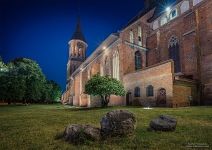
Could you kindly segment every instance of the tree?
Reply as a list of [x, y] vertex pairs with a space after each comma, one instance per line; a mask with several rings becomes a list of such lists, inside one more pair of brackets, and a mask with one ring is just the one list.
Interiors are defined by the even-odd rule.
[[27, 100], [29, 102], [40, 102], [42, 101], [42, 97], [43, 91], [45, 88], [45, 83], [46, 81], [45, 76], [42, 71], [39, 65], [34, 61], [30, 59], [22, 58], [18, 58], [14, 60], [8, 65], [14, 66], [16, 73], [15, 73], [19, 78], [24, 79], [25, 83], [25, 87], [28, 87], [25, 89], [25, 93], [23, 98], [26, 104]]
[[29, 103], [27, 102], [34, 103], [47, 102], [47, 103], [51, 102], [51, 103], [59, 99], [61, 99], [60, 98], [62, 94], [61, 90], [59, 86], [56, 82], [52, 81], [47, 81], [45, 76], [42, 71], [39, 65], [34, 61], [30, 59], [22, 58], [18, 58], [14, 60], [7, 64], [6, 63], [5, 65], [0, 56], [0, 100], [6, 100], [9, 104], [12, 102], [18, 102]]
[[85, 88], [85, 93], [91, 95], [95, 96], [99, 96], [101, 97], [102, 107], [107, 107], [110, 100], [110, 96], [113, 95], [119, 96], [123, 96], [125, 95], [125, 91], [123, 86], [121, 82], [115, 79], [108, 76], [101, 76], [98, 74], [96, 75], [95, 75], [86, 83]]
[[59, 102], [61, 97], [62, 93], [60, 86], [54, 81], [52, 80], [48, 80], [46, 83], [45, 87], [46, 87], [43, 94], [43, 99], [45, 99], [45, 102], [49, 103], [58, 102]]

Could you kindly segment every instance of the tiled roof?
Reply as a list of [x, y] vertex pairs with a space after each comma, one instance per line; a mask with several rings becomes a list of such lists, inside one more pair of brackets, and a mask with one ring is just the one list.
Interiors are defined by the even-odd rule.
[[86, 44], [86, 41], [81, 29], [80, 21], [79, 18], [77, 24], [76, 29], [71, 39], [73, 40], [74, 39], [80, 40], [85, 42]]

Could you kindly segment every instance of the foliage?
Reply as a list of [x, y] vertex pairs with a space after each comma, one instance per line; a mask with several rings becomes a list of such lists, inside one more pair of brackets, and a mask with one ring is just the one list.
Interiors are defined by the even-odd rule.
[[42, 96], [42, 91], [44, 90], [45, 86], [44, 87], [46, 80], [45, 82], [45, 77], [41, 69], [38, 64], [34, 61], [29, 59], [23, 58], [19, 58], [14, 60], [8, 65], [13, 65], [16, 70], [18, 78], [19, 77], [25, 79], [25, 86], [27, 87], [25, 92], [24, 99], [36, 102], [40, 102], [38, 101], [41, 100]]
[[111, 76], [101, 76], [98, 74], [96, 75], [95, 75], [86, 83], [85, 88], [85, 93], [91, 95], [96, 96], [100, 96], [102, 101], [102, 106], [107, 106], [109, 102], [110, 98], [111, 95], [122, 96], [126, 95], [125, 94], [125, 91], [123, 86], [121, 82], [115, 79], [110, 77]]
[[47, 81], [45, 76], [42, 71], [39, 65], [34, 61], [30, 59], [22, 58], [17, 58], [6, 65], [2, 62], [2, 68], [0, 72], [0, 99], [6, 100], [9, 102], [7, 103], [15, 102], [32, 103], [47, 102], [52, 101], [52, 102], [57, 99], [61, 96], [60, 89], [60, 88], [56, 83], [52, 81], [51, 84]]
[[45, 99], [47, 103], [59, 102], [60, 100], [60, 96], [61, 98], [62, 92], [60, 86], [54, 81], [53, 80], [49, 80], [48, 82], [47, 80], [45, 87], [46, 87], [43, 94], [44, 98]]

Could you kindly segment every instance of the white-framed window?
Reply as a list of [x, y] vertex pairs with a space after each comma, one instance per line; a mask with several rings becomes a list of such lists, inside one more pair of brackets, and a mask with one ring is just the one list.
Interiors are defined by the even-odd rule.
[[203, 1], [201, 0], [193, 0], [193, 6], [197, 5], [199, 3]]
[[172, 10], [169, 15], [169, 19], [171, 20], [177, 17], [178, 13], [176, 8]]
[[141, 26], [138, 26], [138, 45], [141, 46], [142, 46], [142, 30]]
[[134, 43], [134, 35], [132, 29], [130, 32], [130, 43]]
[[161, 19], [161, 23], [160, 21], [161, 26], [162, 26], [167, 23], [167, 17], [165, 16], [164, 15]]
[[181, 13], [182, 14], [187, 11], [188, 11], [190, 6], [189, 5], [189, 1], [184, 1], [181, 5], [180, 7]]
[[119, 79], [119, 55], [118, 51], [115, 51], [114, 55], [113, 53], [113, 78], [117, 79], [118, 81]]
[[157, 20], [153, 22], [153, 30], [155, 30], [159, 28], [159, 25], [158, 20]]

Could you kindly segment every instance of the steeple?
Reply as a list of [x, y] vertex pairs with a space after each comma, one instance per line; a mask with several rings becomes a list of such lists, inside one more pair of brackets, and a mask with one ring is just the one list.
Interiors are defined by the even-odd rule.
[[84, 36], [81, 29], [80, 20], [78, 16], [78, 18], [76, 28], [76, 29], [70, 41], [68, 42], [69, 46], [69, 59], [67, 65], [67, 80], [68, 82], [71, 76], [78, 67], [85, 61], [86, 57], [86, 50], [88, 46], [87, 44]]
[[80, 19], [78, 16], [76, 28], [74, 33], [71, 39], [72, 40], [80, 40], [86, 43], [86, 41], [81, 29]]

